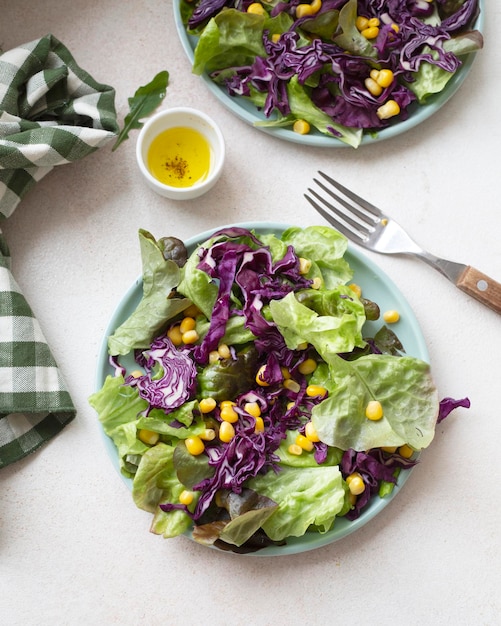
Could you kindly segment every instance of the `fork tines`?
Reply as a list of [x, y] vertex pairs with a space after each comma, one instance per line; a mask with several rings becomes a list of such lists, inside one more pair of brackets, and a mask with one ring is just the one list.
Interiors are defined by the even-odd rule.
[[[314, 182], [328, 195], [329, 200], [322, 196], [315, 189], [307, 188], [312, 197], [305, 193], [305, 197], [316, 210], [341, 233], [350, 238], [356, 237], [364, 242], [375, 229], [380, 221], [381, 211], [375, 206], [358, 196], [323, 172], [318, 172], [338, 193], [322, 181], [314, 178]], [[334, 205], [329, 201], [335, 201]]]

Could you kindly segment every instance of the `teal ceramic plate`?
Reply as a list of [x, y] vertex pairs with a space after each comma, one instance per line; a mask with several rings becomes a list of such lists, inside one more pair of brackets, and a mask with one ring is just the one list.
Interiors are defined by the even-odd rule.
[[[428, 119], [435, 113], [457, 92], [469, 73], [476, 54], [470, 54], [464, 59], [463, 64], [449, 82], [443, 91], [429, 98], [426, 105], [417, 106], [407, 119], [382, 130], [376, 136], [364, 135], [361, 145], [367, 145], [397, 136], [415, 127]], [[206, 73], [200, 76], [209, 89], [221, 102], [225, 106], [238, 117], [249, 124], [254, 126], [256, 122], [266, 120], [265, 116], [250, 102], [243, 98], [229, 96], [226, 90], [212, 81]], [[343, 142], [314, 131], [306, 135], [301, 135], [287, 128], [268, 128], [256, 126], [258, 130], [287, 141], [318, 147], [343, 148], [349, 147]], [[192, 65], [194, 53], [198, 38], [187, 33], [181, 17], [180, 8], [180, 0], [174, 0], [174, 15], [176, 27], [181, 43]], [[482, 31], [484, 19], [484, 0], [479, 0], [480, 14], [475, 25], [477, 30]]]
[[[354, 281], [361, 286], [365, 297], [378, 303], [382, 311], [394, 308], [399, 311], [401, 318], [394, 328], [405, 349], [407, 354], [429, 362], [429, 356], [425, 341], [416, 318], [407, 301], [393, 282], [363, 254], [349, 246], [345, 257], [354, 271]], [[408, 478], [411, 470], [406, 470], [401, 472], [398, 482], [391, 495], [383, 499], [374, 498], [357, 520], [351, 521], [339, 517], [330, 531], [324, 534], [314, 533], [307, 533], [302, 537], [289, 539], [286, 545], [278, 547], [272, 546], [244, 556], [274, 556], [294, 554], [316, 549], [341, 539], [362, 527], [387, 506], [399, 492]], [[140, 276], [126, 293], [116, 309], [105, 332], [98, 359], [96, 383], [96, 391], [101, 388], [106, 377], [114, 374], [114, 369], [109, 365], [107, 347], [107, 338], [134, 311], [142, 296], [142, 280]], [[290, 225], [271, 222], [245, 222], [222, 227], [236, 226], [255, 230], [257, 234], [272, 233], [279, 235]], [[200, 244], [209, 239], [216, 228], [190, 238], [185, 243], [190, 253]], [[113, 464], [119, 473], [119, 468], [117, 451], [111, 439], [103, 434], [106, 447]], [[136, 369], [132, 357], [121, 359], [121, 364], [130, 369]], [[378, 322], [367, 322], [364, 328], [370, 331], [372, 326], [377, 331], [382, 323]], [[122, 476], [125, 483], [131, 488], [131, 480]]]

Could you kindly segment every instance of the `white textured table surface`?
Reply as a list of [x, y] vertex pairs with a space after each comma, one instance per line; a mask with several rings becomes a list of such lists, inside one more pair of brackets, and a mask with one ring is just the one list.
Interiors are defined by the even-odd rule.
[[50, 32], [66, 44], [81, 66], [98, 80], [115, 86], [119, 121], [128, 112], [127, 98], [163, 68], [170, 72], [170, 82], [163, 106], [192, 105], [209, 113], [222, 128], [228, 145], [226, 169], [217, 187], [201, 200], [179, 204], [159, 197], [145, 187], [136, 168], [134, 153], [137, 130], [113, 155], [108, 147], [80, 162], [56, 168], [27, 196], [3, 228], [12, 253], [14, 273], [37, 316], [69, 386], [79, 415], [61, 434], [30, 457], [0, 471], [0, 622], [7, 625], [112, 624], [218, 624], [231, 626], [284, 624], [383, 623], [474, 625], [499, 623], [501, 492], [500, 447], [501, 317], [461, 293], [425, 264], [404, 258], [371, 257], [399, 286], [416, 313], [428, 344], [434, 376], [441, 394], [471, 398], [471, 410], [458, 410], [437, 429], [436, 438], [396, 499], [368, 525], [339, 542], [302, 555], [266, 559], [217, 553], [183, 538], [167, 541], [148, 532], [150, 515], [136, 509], [107, 455], [96, 418], [86, 399], [94, 390], [96, 359], [106, 325], [118, 301], [140, 272], [137, 229], [149, 229], [155, 236], [174, 235], [183, 238], [229, 222], [270, 219], [304, 225], [320, 222], [302, 196], [318, 168], [323, 169], [386, 208], [424, 245], [437, 254], [471, 264], [501, 281], [499, 190], [501, 127], [499, 123], [501, 6], [489, 1], [484, 47], [459, 93], [433, 119], [397, 138], [355, 150], [310, 148], [283, 142], [255, 130], [229, 113], [191, 70], [176, 33], [171, 1], [1, 0], [0, 45], [6, 50]]

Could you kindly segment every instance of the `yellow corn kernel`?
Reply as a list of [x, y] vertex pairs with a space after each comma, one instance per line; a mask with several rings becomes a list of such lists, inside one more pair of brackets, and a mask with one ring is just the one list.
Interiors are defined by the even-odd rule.
[[382, 450], [388, 453], [394, 453], [397, 451], [397, 447], [395, 446], [382, 446], [381, 449]]
[[247, 7], [247, 12], [252, 14], [259, 15], [264, 15], [265, 11], [263, 7], [260, 3], [256, 2], [251, 4], [250, 4], [248, 8]]
[[290, 379], [291, 377], [291, 375], [289, 369], [283, 366], [279, 369], [281, 369], [282, 377], [285, 379]]
[[299, 274], [304, 275], [308, 273], [311, 267], [312, 263], [310, 259], [302, 258], [304, 257], [299, 257]]
[[130, 376], [136, 379], [141, 377], [142, 375], [143, 377], [143, 372], [140, 370], [135, 370], [129, 373]]
[[266, 365], [262, 365], [259, 369], [256, 375], [256, 383], [261, 386], [269, 386], [269, 383], [264, 380], [263, 376], [266, 369]]
[[289, 401], [286, 406], [286, 410], [288, 411], [292, 409], [296, 406], [296, 403], [293, 401]]
[[356, 477], [361, 477], [360, 473], [356, 472], [353, 472], [353, 473], [349, 475], [345, 478], [345, 482], [349, 485], [352, 480]]
[[400, 30], [399, 26], [395, 23], [392, 23], [391, 26], [392, 30], [394, 30], [394, 32], [398, 33]]
[[385, 322], [390, 323], [395, 323], [399, 321], [400, 317], [398, 311], [394, 310], [388, 310], [383, 314], [383, 318]]
[[198, 332], [194, 329], [186, 331], [182, 335], [182, 342], [185, 344], [191, 344], [196, 343], [197, 340], [198, 342], [199, 337]]
[[209, 363], [212, 364], [216, 363], [220, 360], [220, 356], [217, 350], [209, 352], [208, 359]]
[[362, 290], [360, 286], [358, 284], [352, 283], [349, 286], [350, 290], [351, 290], [356, 294], [358, 298], [360, 298], [362, 294]]
[[185, 445], [188, 451], [191, 455], [196, 456], [200, 455], [204, 450], [205, 446], [202, 440], [199, 436], [193, 436], [185, 439]]
[[306, 389], [306, 395], [310, 397], [316, 397], [318, 396], [323, 397], [327, 394], [327, 390], [324, 386], [317, 385], [311, 384], [313, 385], [308, 385]]
[[225, 422], [234, 423], [238, 420], [238, 414], [235, 410], [232, 405], [226, 405], [221, 407], [220, 415], [221, 419]]
[[378, 83], [377, 81], [370, 77], [369, 77], [365, 79], [364, 83], [366, 88], [369, 92], [372, 95], [376, 97], [380, 95], [382, 93], [383, 89]]
[[255, 430], [254, 428], [255, 433], [264, 432], [264, 421], [262, 417], [258, 416], [256, 417], [255, 418]]
[[376, 26], [369, 26], [361, 31], [361, 34], [367, 39], [376, 39], [379, 34], [379, 28]]
[[231, 358], [231, 353], [230, 349], [227, 344], [221, 343], [218, 347], [217, 352], [220, 357], [224, 359], [228, 359]]
[[321, 288], [322, 284], [322, 279], [319, 277], [315, 277], [312, 282], [311, 287], [313, 289], [317, 290]]
[[232, 423], [225, 421], [223, 421], [220, 426], [219, 433], [219, 438], [222, 442], [227, 443], [231, 441], [235, 435], [235, 430]]
[[298, 382], [297, 382], [291, 378], [284, 380], [283, 385], [286, 389], [294, 393], [299, 393], [299, 392], [301, 388]]
[[376, 400], [371, 400], [367, 405], [365, 411], [366, 418], [372, 421], [377, 421], [383, 418], [383, 410], [382, 406], [380, 402]]
[[293, 131], [301, 135], [305, 135], [309, 133], [311, 129], [310, 125], [307, 121], [302, 119], [299, 119], [294, 122], [293, 127]]
[[154, 445], [158, 442], [159, 438], [159, 433], [146, 429], [140, 429], [138, 432], [138, 438], [144, 443], [148, 445]]
[[310, 421], [306, 423], [305, 428], [305, 434], [306, 438], [313, 442], [319, 442], [320, 440], [316, 429], [314, 425], [311, 421]]
[[369, 19], [363, 16], [358, 16], [355, 23], [358, 30], [361, 31], [368, 27], [369, 23]]
[[180, 326], [179, 325], [175, 325], [170, 328], [167, 332], [167, 336], [175, 346], [177, 346], [181, 345], [182, 341], [182, 334], [180, 330]]
[[302, 342], [296, 346], [296, 349], [302, 351], [306, 350], [308, 347], [308, 343], [306, 342]]
[[414, 453], [414, 451], [408, 444], [404, 444], [398, 448], [398, 452], [402, 457], [407, 458], [411, 458]]
[[304, 17], [314, 15], [320, 11], [322, 4], [321, 0], [313, 0], [312, 4], [299, 4], [296, 8], [296, 16], [298, 19]]
[[188, 490], [184, 490], [180, 493], [179, 498], [179, 502], [187, 506], [191, 504], [192, 503], [194, 499], [194, 493]]
[[312, 373], [316, 370], [318, 364], [317, 363], [314, 358], [307, 358], [306, 360], [301, 363], [298, 367], [298, 371], [303, 375], [308, 375]]
[[295, 441], [295, 444], [301, 447], [303, 450], [308, 451], [312, 451], [314, 447], [313, 442], [302, 434], [298, 434]]
[[216, 406], [216, 402], [214, 398], [210, 397], [208, 397], [200, 400], [199, 405], [200, 411], [205, 414], [210, 412], [213, 411]]
[[400, 108], [398, 104], [395, 100], [389, 100], [384, 104], [378, 108], [376, 113], [379, 119], [383, 120], [388, 119], [397, 115], [400, 113]]
[[188, 308], [183, 311], [184, 315], [190, 317], [196, 318], [200, 313], [200, 311], [196, 305], [195, 304], [191, 304]]
[[383, 69], [379, 71], [378, 76], [376, 80], [377, 84], [383, 88], [387, 88], [393, 83], [394, 77], [392, 70], [388, 69]]
[[280, 39], [281, 35], [280, 33], [275, 33], [271, 35], [271, 40], [273, 43], [277, 43]]
[[349, 503], [353, 506], [355, 505], [358, 497], [350, 492], [348, 494], [348, 499]]
[[199, 436], [203, 441], [212, 441], [216, 438], [216, 433], [214, 429], [210, 428], [206, 428]]
[[362, 478], [359, 473], [354, 473], [347, 477], [346, 480], [350, 493], [356, 496], [359, 495], [365, 491], [365, 484]]
[[180, 324], [180, 330], [181, 334], [183, 334], [188, 331], [195, 329], [196, 325], [195, 319], [192, 317], [187, 316], [185, 317], [184, 317]]
[[288, 450], [289, 453], [296, 456], [300, 456], [302, 454], [303, 450], [298, 444], [294, 443], [289, 445]]
[[250, 415], [256, 418], [261, 416], [261, 410], [260, 406], [258, 402], [247, 402], [244, 406], [244, 410]]
[[376, 18], [370, 18], [368, 21], [368, 27], [377, 27], [380, 25], [380, 21], [379, 19], [375, 17]]

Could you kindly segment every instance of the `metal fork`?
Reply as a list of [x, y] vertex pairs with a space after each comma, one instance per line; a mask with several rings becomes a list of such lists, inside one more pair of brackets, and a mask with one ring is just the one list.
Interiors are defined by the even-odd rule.
[[314, 177], [314, 181], [322, 191], [323, 195], [311, 188], [305, 196], [312, 206], [337, 230], [355, 243], [374, 252], [386, 254], [400, 254], [416, 256], [438, 271], [464, 292], [478, 300], [498, 313], [501, 313], [501, 284], [471, 266], [450, 261], [436, 256], [421, 248], [406, 232], [400, 225], [374, 205], [360, 197], [324, 173], [319, 171], [322, 181]]

